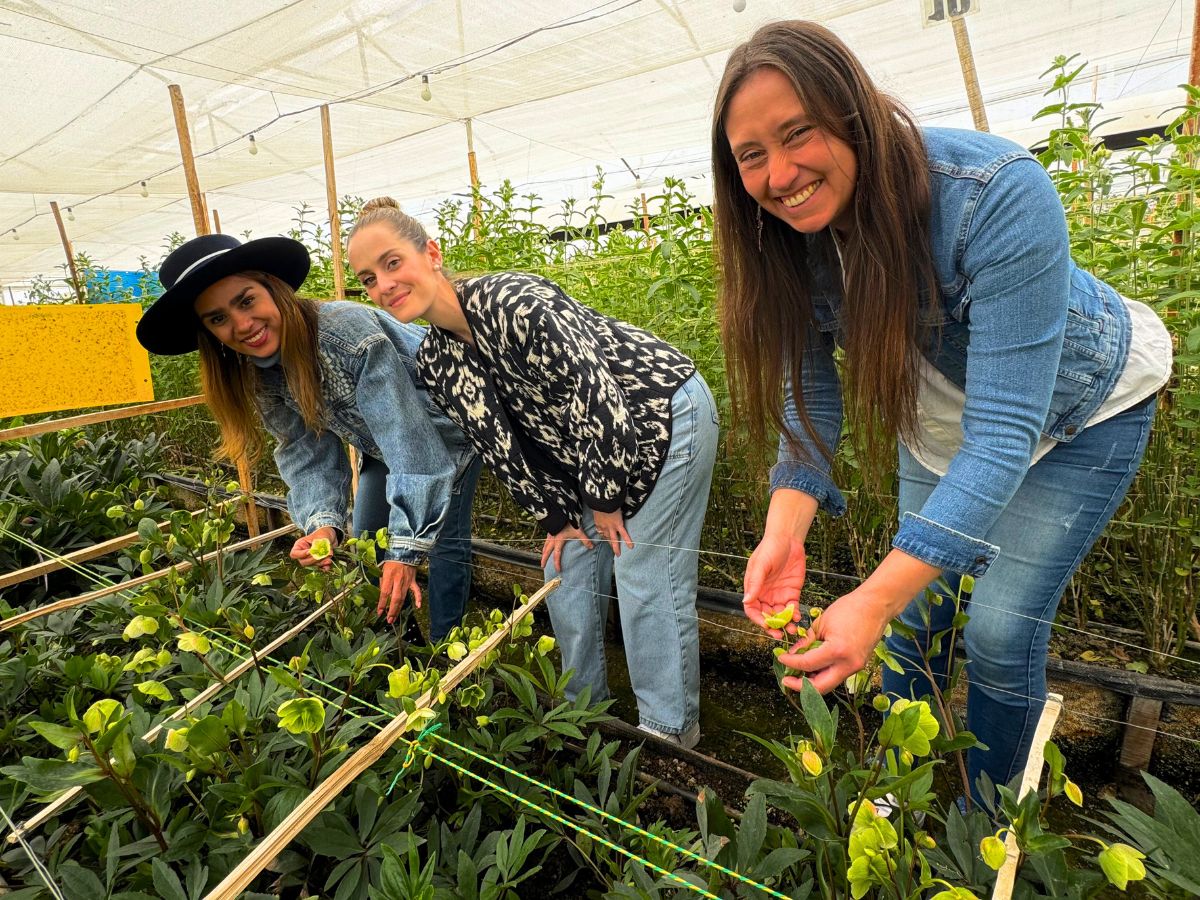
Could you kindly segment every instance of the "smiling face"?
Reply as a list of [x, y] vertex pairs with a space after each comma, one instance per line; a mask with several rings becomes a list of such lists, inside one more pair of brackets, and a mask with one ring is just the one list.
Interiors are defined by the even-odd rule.
[[428, 313], [445, 281], [441, 271], [442, 256], [435, 242], [430, 240], [425, 247], [417, 247], [411, 240], [401, 237], [386, 223], [381, 222], [355, 229], [348, 248], [348, 257], [352, 268], [372, 301], [405, 323], [428, 317]]
[[270, 357], [281, 348], [281, 315], [273, 297], [264, 285], [244, 275], [233, 275], [216, 282], [199, 295], [194, 304], [194, 310], [205, 328], [222, 344], [241, 354], [262, 358]]
[[729, 101], [725, 118], [725, 133], [745, 191], [766, 211], [799, 232], [813, 233], [831, 226], [844, 231], [852, 224], [852, 207], [857, 177], [857, 159], [849, 145], [813, 123], [790, 81], [780, 70], [765, 66], [748, 75]]

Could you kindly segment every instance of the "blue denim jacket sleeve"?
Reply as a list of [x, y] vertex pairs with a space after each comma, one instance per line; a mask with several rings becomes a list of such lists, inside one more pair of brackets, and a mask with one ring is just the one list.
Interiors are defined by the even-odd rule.
[[274, 458], [281, 477], [288, 486], [288, 508], [293, 521], [307, 534], [321, 527], [331, 526], [345, 534], [351, 475], [349, 461], [339, 438], [327, 429], [319, 435], [307, 427], [300, 414], [287, 407], [278, 395], [270, 394], [259, 397], [259, 407], [266, 428], [276, 439]]
[[424, 561], [436, 542], [449, 505], [456, 469], [455, 462], [438, 432], [422, 395], [415, 385], [395, 346], [385, 334], [377, 333], [361, 347], [360, 368], [356, 383], [356, 396], [360, 412], [389, 470], [386, 487], [390, 510], [388, 528], [388, 548], [382, 557], [386, 560], [415, 564]]
[[[842, 515], [846, 508], [845, 500], [831, 477], [831, 463], [809, 436], [798, 413], [795, 401], [795, 387], [790, 378], [784, 395], [784, 418], [786, 426], [805, 452], [803, 456], [798, 456], [789, 444], [786, 434], [780, 436], [777, 460], [770, 473], [770, 489], [788, 488], [799, 490], [815, 498], [823, 510], [834, 515]], [[814, 428], [829, 452], [835, 452], [841, 434], [843, 411], [840, 380], [833, 354], [834, 345], [832, 336], [820, 333], [814, 323], [804, 356], [801, 390], [805, 409]]]
[[1069, 240], [1061, 201], [1047, 174], [1036, 160], [1024, 156], [1004, 164], [984, 186], [974, 207], [963, 212], [965, 232], [959, 270], [968, 283], [967, 310], [969, 334], [966, 363], [965, 406], [962, 419], [963, 444], [918, 514], [905, 514], [892, 545], [938, 568], [974, 575], [983, 574], [999, 552], [984, 537], [1018, 489], [1030, 465], [1053, 394], [1065, 332], [1070, 273]]

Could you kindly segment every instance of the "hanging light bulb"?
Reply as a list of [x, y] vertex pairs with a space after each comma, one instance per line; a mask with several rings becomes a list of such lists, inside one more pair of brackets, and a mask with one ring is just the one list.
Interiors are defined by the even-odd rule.
[[740, 13], [745, 10], [747, 5], [746, 0], [733, 0], [732, 8], [735, 12]]
[[432, 98], [428, 75], [422, 75], [422, 88], [420, 96], [426, 102], [430, 101]]
[[258, 151], [258, 147], [256, 141], [255, 135], [251, 134], [249, 137], [249, 153], [252, 155], [257, 155]]
[[145, 198], [149, 196], [148, 186], [146, 181], [144, 180], [140, 182], [140, 193], [143, 198]]
[[70, 221], [75, 221], [75, 218], [72, 207], [67, 207], [68, 219]]
[[14, 241], [20, 241], [20, 236], [15, 226], [12, 230], [13, 238]]

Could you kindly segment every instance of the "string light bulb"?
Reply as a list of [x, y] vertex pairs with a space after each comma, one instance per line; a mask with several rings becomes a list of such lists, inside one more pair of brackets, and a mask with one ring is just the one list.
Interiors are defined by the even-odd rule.
[[249, 151], [250, 155], [257, 155], [258, 151], [258, 147], [254, 133], [249, 136]]
[[140, 183], [140, 193], [143, 198], [149, 197], [149, 192], [147, 183], [144, 179]]
[[733, 0], [732, 7], [735, 12], [740, 13], [745, 10], [747, 5], [746, 0]]
[[423, 100], [427, 102], [431, 101], [432, 97], [429, 81], [429, 77], [427, 74], [422, 76], [422, 88], [420, 96]]
[[68, 221], [75, 221], [75, 216], [71, 207], [67, 207]]
[[13, 240], [18, 241], [20, 240], [20, 236], [15, 226], [12, 230]]

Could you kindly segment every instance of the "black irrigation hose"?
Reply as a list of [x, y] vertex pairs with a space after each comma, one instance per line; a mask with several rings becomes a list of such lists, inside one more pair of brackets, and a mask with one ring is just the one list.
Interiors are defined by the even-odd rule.
[[[1097, 686], [1116, 694], [1131, 697], [1144, 697], [1181, 705], [1200, 707], [1200, 685], [1173, 679], [1055, 657], [1048, 659], [1048, 671], [1068, 681]], [[511, 565], [541, 571], [539, 556], [535, 554], [480, 539], [472, 539], [472, 546], [475, 553], [486, 558]], [[697, 605], [700, 609], [744, 618], [740, 594], [700, 585], [697, 592]], [[199, 479], [161, 473], [160, 480], [198, 494], [205, 494], [210, 489]], [[280, 511], [287, 511], [286, 499], [276, 495], [252, 493], [257, 505]], [[235, 495], [216, 488], [215, 494], [222, 499]], [[719, 765], [725, 765], [701, 754], [695, 755]], [[744, 776], [755, 777], [750, 773], [740, 773]]]

